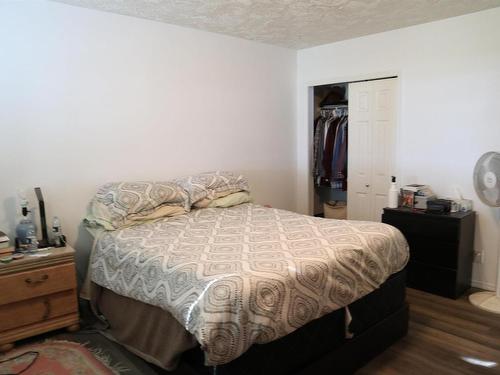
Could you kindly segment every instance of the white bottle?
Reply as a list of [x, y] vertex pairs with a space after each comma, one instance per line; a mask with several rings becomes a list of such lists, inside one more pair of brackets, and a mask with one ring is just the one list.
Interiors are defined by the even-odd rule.
[[399, 191], [396, 184], [396, 177], [392, 175], [391, 180], [391, 185], [388, 194], [388, 208], [397, 208], [398, 206], [399, 195]]
[[56, 216], [54, 216], [53, 219], [52, 229], [54, 246], [56, 247], [60, 247], [62, 246], [61, 241], [61, 234], [62, 236], [61, 230], [61, 226], [59, 218]]

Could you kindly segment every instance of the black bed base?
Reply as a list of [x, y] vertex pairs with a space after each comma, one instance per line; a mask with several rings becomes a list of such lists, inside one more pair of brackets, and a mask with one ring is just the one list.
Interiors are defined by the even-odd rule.
[[[408, 331], [409, 313], [409, 309], [407, 303], [403, 307], [357, 336], [344, 342], [312, 363], [298, 370], [292, 371], [279, 372], [280, 374], [301, 375], [319, 375], [323, 374], [336, 375], [351, 374], [362, 367], [379, 354], [386, 350], [391, 345], [406, 335]], [[255, 372], [256, 368], [248, 368], [244, 370], [241, 367], [237, 369], [233, 369], [223, 366], [216, 369], [205, 367], [198, 363], [198, 365], [191, 363], [190, 369], [192, 374], [207, 375], [239, 375], [274, 374], [273, 370], [267, 366], [270, 364], [263, 357], [259, 363], [255, 364], [260, 369]], [[272, 364], [274, 358], [268, 358]], [[293, 356], [293, 350], [291, 350], [291, 356]], [[286, 368], [286, 362], [282, 365]]]
[[182, 360], [194, 374], [205, 375], [267, 375], [350, 374], [357, 370], [407, 333], [409, 317], [405, 286], [406, 272], [404, 270], [393, 275], [378, 289], [348, 306], [353, 319], [348, 329], [355, 335], [352, 339], [345, 339], [345, 309], [339, 309], [316, 320], [280, 339], [263, 345], [254, 345], [240, 357], [229, 363], [215, 369], [203, 366], [203, 352], [197, 348], [185, 353]]
[[347, 341], [341, 346], [323, 357], [314, 363], [293, 374], [295, 375], [330, 374], [334, 375], [341, 374], [351, 374], [363, 366], [394, 343], [406, 335], [408, 331], [409, 311], [408, 305], [406, 304], [401, 309], [353, 339]]

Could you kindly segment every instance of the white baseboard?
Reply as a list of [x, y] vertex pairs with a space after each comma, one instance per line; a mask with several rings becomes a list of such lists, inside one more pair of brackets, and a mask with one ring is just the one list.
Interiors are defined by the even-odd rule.
[[474, 287], [479, 288], [485, 290], [491, 291], [495, 291], [496, 290], [496, 286], [494, 284], [486, 282], [476, 280], [472, 280], [471, 284], [473, 288]]

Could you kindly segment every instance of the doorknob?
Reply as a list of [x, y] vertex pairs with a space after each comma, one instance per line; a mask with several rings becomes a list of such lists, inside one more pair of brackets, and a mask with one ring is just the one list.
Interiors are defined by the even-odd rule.
[[368, 184], [365, 185], [367, 188], [371, 186]]

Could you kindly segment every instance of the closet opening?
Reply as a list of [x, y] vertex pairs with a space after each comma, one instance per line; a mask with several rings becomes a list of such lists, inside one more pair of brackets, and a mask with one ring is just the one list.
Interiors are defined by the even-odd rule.
[[342, 219], [347, 219], [347, 134], [348, 112], [348, 83], [338, 83], [338, 84], [315, 86], [313, 90], [314, 97], [313, 164], [314, 208], [314, 216]]
[[328, 84], [312, 86], [313, 99], [310, 124], [312, 124], [312, 173], [313, 215], [326, 218], [380, 221], [382, 208], [386, 206], [387, 193], [390, 185], [391, 175], [395, 175], [397, 108], [397, 76]]

